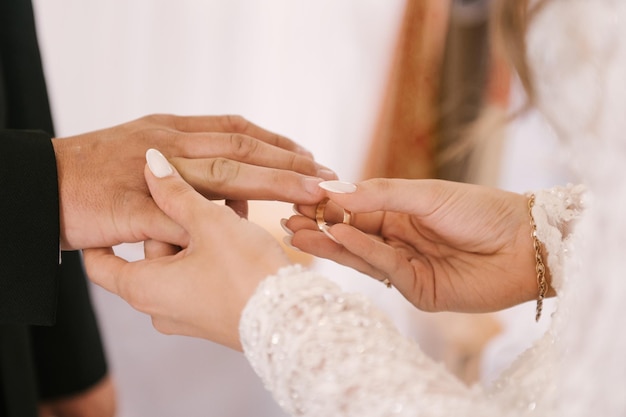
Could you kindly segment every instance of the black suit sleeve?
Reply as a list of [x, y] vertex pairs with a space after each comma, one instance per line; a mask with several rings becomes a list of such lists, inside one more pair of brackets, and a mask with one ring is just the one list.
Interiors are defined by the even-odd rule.
[[26, 0], [0, 0], [0, 194], [0, 230], [2, 257], [0, 264], [0, 322], [12, 324], [53, 324], [55, 317], [56, 295], [59, 270], [59, 207], [56, 162], [51, 141], [53, 126], [37, 39], [31, 2]]
[[0, 262], [0, 320], [5, 323], [22, 324], [54, 324], [59, 268], [59, 208], [57, 174], [54, 153], [49, 135], [40, 132], [0, 130], [0, 191], [3, 195], [0, 201], [0, 227], [2, 262]]
[[50, 136], [42, 132], [0, 130], [0, 189], [4, 194], [0, 202], [0, 228], [2, 259], [0, 263], [0, 322], [14, 324], [55, 325], [49, 326], [34, 326], [30, 329], [31, 349], [39, 395], [43, 399], [51, 399], [76, 394], [92, 386], [107, 374], [105, 357], [96, 319], [91, 303], [80, 252], [63, 252], [62, 261], [59, 265], [59, 207], [56, 162]]
[[[40, 399], [51, 399], [76, 394], [94, 385], [107, 374], [107, 366], [95, 316], [91, 303], [80, 252], [63, 252], [62, 262], [59, 266], [59, 208], [56, 164], [50, 136], [42, 132], [26, 131], [0, 130], [0, 190], [4, 194], [0, 201], [0, 228], [2, 259], [0, 263], [0, 321], [4, 323], [50, 325], [54, 326], [32, 326], [30, 330], [30, 347]], [[19, 385], [15, 374], [27, 374], [23, 364], [30, 365], [27, 360], [10, 355], [17, 368], [10, 380], [3, 383], [8, 386]], [[7, 363], [4, 372], [8, 371], [13, 363]]]
[[[59, 266], [59, 207], [56, 162], [51, 142], [53, 127], [30, 0], [0, 0], [0, 194], [0, 230], [2, 258], [0, 265], [0, 323], [10, 323], [0, 328], [0, 341], [5, 342], [0, 353], [0, 415], [4, 415], [2, 404], [9, 410], [20, 410], [31, 402], [37, 390], [45, 398], [70, 395], [86, 389], [105, 375], [107, 371], [97, 325], [87, 289], [87, 283], [79, 253], [63, 253], [63, 261]], [[28, 327], [18, 324], [53, 325]], [[16, 411], [14, 415], [25, 416], [26, 412]], [[35, 383], [39, 390], [31, 389]], [[20, 331], [10, 333], [10, 328]]]
[[39, 393], [43, 400], [69, 396], [80, 392], [100, 381], [108, 373], [97, 321], [90, 300], [90, 296], [84, 274], [80, 252], [64, 252], [59, 283], [57, 322], [56, 326], [31, 326], [32, 348]]

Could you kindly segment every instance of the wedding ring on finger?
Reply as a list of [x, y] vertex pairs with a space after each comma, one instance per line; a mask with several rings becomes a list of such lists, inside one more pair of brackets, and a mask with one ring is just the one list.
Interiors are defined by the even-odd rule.
[[[316, 209], [316, 220], [319, 230], [321, 231], [332, 240], [339, 243], [330, 233], [328, 229], [330, 225], [326, 222], [324, 217], [326, 206], [330, 199], [326, 198], [319, 202]], [[349, 210], [343, 209], [343, 218], [342, 223], [349, 225], [352, 218], [352, 214]]]

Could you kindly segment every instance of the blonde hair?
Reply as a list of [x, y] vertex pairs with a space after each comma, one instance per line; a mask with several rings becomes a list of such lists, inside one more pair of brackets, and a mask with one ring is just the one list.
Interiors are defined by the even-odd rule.
[[527, 51], [526, 44], [526, 34], [530, 23], [532, 19], [550, 0], [538, 0], [531, 6], [529, 0], [500, 0], [495, 2], [493, 12], [494, 32], [494, 38], [498, 43], [497, 47], [501, 48], [502, 55], [507, 58], [512, 68], [517, 74], [522, 85], [526, 92], [530, 102], [534, 101], [535, 95], [533, 89], [533, 85], [532, 74], [526, 58]]
[[[365, 162], [364, 177], [391, 177], [418, 178], [447, 177], [455, 165], [459, 165], [461, 174], [466, 171], [463, 160], [480, 144], [476, 140], [489, 139], [489, 133], [517, 115], [496, 115], [487, 108], [471, 120], [455, 123], [459, 116], [459, 112], [468, 110], [458, 106], [460, 89], [455, 86], [447, 100], [442, 94], [445, 80], [444, 67], [446, 40], [450, 28], [448, 19], [451, 2], [438, 0], [407, 0], [383, 104]], [[490, 55], [487, 59], [504, 61], [499, 70], [507, 89], [504, 93], [508, 98], [508, 76], [510, 72], [515, 72], [527, 93], [529, 105], [534, 99], [532, 75], [527, 63], [525, 35], [531, 18], [548, 0], [533, 0], [531, 9], [529, 0], [494, 0], [491, 4], [488, 41], [495, 44], [487, 45]], [[492, 104], [474, 98], [471, 104], [481, 106]], [[486, 112], [490, 114], [488, 123], [482, 118]], [[465, 83], [477, 81], [464, 77]], [[491, 85], [481, 85], [481, 88], [488, 89]], [[465, 69], [459, 66], [456, 71]]]

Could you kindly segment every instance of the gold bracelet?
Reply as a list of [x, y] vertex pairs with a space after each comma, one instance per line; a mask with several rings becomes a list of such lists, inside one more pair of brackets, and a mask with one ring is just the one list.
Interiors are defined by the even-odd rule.
[[541, 245], [536, 233], [537, 229], [532, 213], [532, 209], [535, 202], [535, 195], [531, 194], [529, 198], [528, 205], [531, 229], [531, 235], [535, 252], [536, 270], [538, 289], [537, 303], [535, 320], [538, 322], [542, 313], [543, 301], [548, 291], [549, 287], [545, 274], [546, 270], [543, 260], [541, 250]]

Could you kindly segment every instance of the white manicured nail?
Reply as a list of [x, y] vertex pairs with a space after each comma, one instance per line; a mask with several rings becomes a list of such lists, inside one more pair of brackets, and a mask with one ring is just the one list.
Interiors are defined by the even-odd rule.
[[355, 184], [343, 181], [334, 180], [332, 181], [325, 181], [319, 183], [319, 187], [331, 192], [338, 193], [351, 193], [355, 192], [357, 188]]
[[280, 220], [280, 224], [282, 228], [289, 236], [293, 236], [294, 232], [287, 227], [287, 221], [289, 220], [284, 218]]
[[302, 251], [298, 248], [292, 245], [292, 236], [286, 236], [284, 237], [283, 238], [283, 242], [286, 246], [295, 251], [300, 252]]
[[165, 177], [172, 174], [173, 170], [171, 166], [165, 157], [157, 150], [152, 148], [147, 150], [146, 155], [146, 159], [148, 166], [150, 170], [156, 177], [161, 178]]

